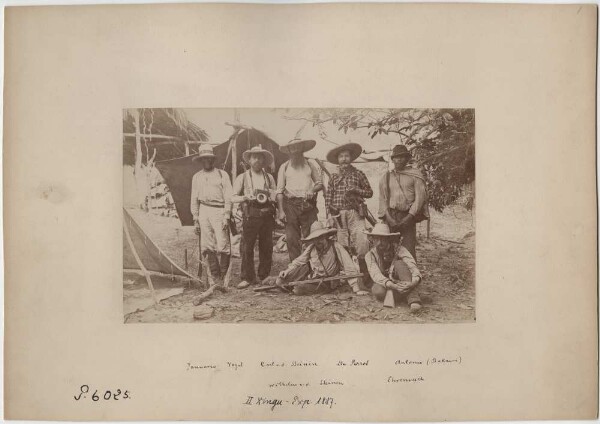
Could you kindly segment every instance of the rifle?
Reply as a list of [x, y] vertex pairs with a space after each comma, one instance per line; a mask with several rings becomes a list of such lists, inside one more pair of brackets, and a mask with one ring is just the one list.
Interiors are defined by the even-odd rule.
[[277, 286], [279, 285], [257, 287], [252, 290], [255, 292], [260, 292], [267, 291], [275, 289], [279, 289], [287, 292], [288, 291], [295, 286], [303, 285], [308, 284], [320, 283], [337, 280], [343, 280], [347, 279], [363, 277], [364, 274], [360, 273], [347, 275], [341, 274], [336, 276], [328, 277], [317, 278], [299, 281], [289, 283], [285, 285]]

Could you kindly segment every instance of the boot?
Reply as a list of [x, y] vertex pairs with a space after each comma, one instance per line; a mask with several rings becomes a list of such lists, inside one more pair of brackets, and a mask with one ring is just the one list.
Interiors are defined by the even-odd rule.
[[206, 252], [205, 255], [206, 261], [209, 268], [206, 272], [210, 271], [210, 275], [216, 284], [221, 278], [220, 271], [220, 265], [217, 256], [216, 252]]
[[363, 275], [363, 276], [359, 281], [359, 288], [362, 290], [368, 290], [372, 287], [373, 283], [373, 282], [368, 271], [368, 269], [364, 257], [359, 257], [358, 260], [359, 267], [360, 271]]
[[224, 279], [230, 264], [230, 255], [227, 253], [220, 253], [220, 261], [219, 259], [220, 265], [220, 270], [221, 278], [223, 278]]

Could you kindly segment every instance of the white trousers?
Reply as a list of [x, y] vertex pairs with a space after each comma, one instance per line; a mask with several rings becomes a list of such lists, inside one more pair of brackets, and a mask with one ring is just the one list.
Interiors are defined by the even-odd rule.
[[224, 222], [224, 209], [211, 207], [200, 204], [198, 218], [201, 230], [201, 252], [203, 253], [207, 252], [224, 253], [230, 254], [230, 245], [229, 228], [223, 228]]
[[340, 220], [343, 228], [348, 230], [349, 241], [349, 245], [355, 249], [357, 256], [362, 258], [369, 250], [369, 243], [366, 234], [362, 232], [366, 229], [365, 219], [361, 217], [357, 211], [353, 210], [340, 210]]

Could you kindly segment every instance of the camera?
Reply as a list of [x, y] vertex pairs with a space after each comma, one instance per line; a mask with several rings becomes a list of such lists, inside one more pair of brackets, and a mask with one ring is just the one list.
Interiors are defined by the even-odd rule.
[[255, 198], [257, 203], [262, 205], [266, 204], [269, 200], [270, 196], [268, 191], [264, 190], [256, 189], [255, 192]]

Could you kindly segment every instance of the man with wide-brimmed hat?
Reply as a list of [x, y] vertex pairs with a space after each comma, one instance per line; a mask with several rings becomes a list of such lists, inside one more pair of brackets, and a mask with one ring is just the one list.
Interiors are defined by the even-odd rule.
[[302, 254], [300, 238], [308, 236], [311, 224], [317, 220], [318, 210], [316, 204], [317, 193], [324, 188], [320, 169], [314, 161], [305, 158], [303, 154], [316, 146], [316, 140], [304, 140], [295, 138], [284, 145], [280, 146], [280, 151], [289, 155], [290, 159], [279, 167], [277, 186], [278, 213], [277, 220], [281, 226], [285, 222], [286, 240], [290, 261]]
[[[311, 225], [310, 234], [301, 240], [306, 246], [301, 255], [294, 259], [287, 269], [279, 274], [276, 284], [281, 285], [292, 282], [323, 277], [334, 277], [341, 274], [351, 275], [359, 272], [358, 268], [344, 247], [339, 243], [330, 238], [338, 231], [334, 229], [326, 228], [323, 223], [316, 221]], [[337, 281], [318, 283], [310, 283], [302, 285], [294, 286], [293, 293], [299, 295], [313, 294], [320, 290], [328, 291], [336, 288], [341, 283]], [[354, 292], [360, 295], [369, 294], [359, 288], [357, 278], [351, 278], [347, 280]]]
[[407, 249], [400, 244], [401, 234], [397, 232], [391, 232], [389, 226], [384, 223], [377, 223], [370, 232], [365, 232], [373, 247], [369, 250], [365, 256], [368, 271], [374, 283], [371, 290], [376, 299], [383, 301], [388, 290], [392, 290], [396, 301], [405, 299], [413, 312], [421, 309], [421, 301], [418, 291], [418, 286], [421, 281], [421, 274], [413, 257]]
[[229, 176], [225, 171], [214, 168], [215, 156], [211, 145], [204, 144], [199, 147], [198, 154], [193, 160], [201, 163], [202, 169], [193, 176], [191, 194], [191, 211], [196, 228], [196, 232], [200, 234], [201, 253], [209, 266], [213, 280], [218, 280], [224, 278], [230, 263], [230, 240], [228, 224], [232, 206], [231, 202], [232, 188]]
[[[365, 174], [353, 166], [352, 162], [358, 158], [362, 152], [362, 147], [357, 143], [348, 142], [332, 149], [327, 153], [326, 157], [329, 162], [338, 165], [339, 172], [331, 175], [325, 197], [325, 202], [328, 215], [333, 218], [339, 227], [348, 230], [350, 252], [357, 255], [361, 272], [366, 273], [366, 265], [363, 258], [369, 249], [368, 241], [364, 233], [365, 227], [365, 206], [364, 199], [372, 197], [373, 191]], [[367, 279], [362, 279], [365, 287], [370, 286]]]
[[385, 173], [379, 181], [379, 217], [389, 225], [392, 231], [400, 231], [403, 236], [402, 245], [406, 247], [416, 261], [416, 223], [429, 218], [425, 178], [419, 170], [407, 166], [411, 158], [411, 154], [404, 145], [396, 145], [391, 154], [394, 169]]
[[244, 152], [242, 158], [251, 168], [238, 176], [234, 182], [232, 203], [241, 203], [242, 217], [242, 233], [240, 245], [241, 267], [241, 281], [236, 287], [242, 289], [256, 283], [256, 275], [254, 265], [254, 251], [257, 239], [259, 253], [258, 278], [263, 281], [271, 272], [273, 247], [272, 237], [274, 228], [276, 187], [273, 176], [265, 171], [265, 167], [270, 167], [274, 160], [273, 154], [267, 150], [263, 149], [260, 144]]

